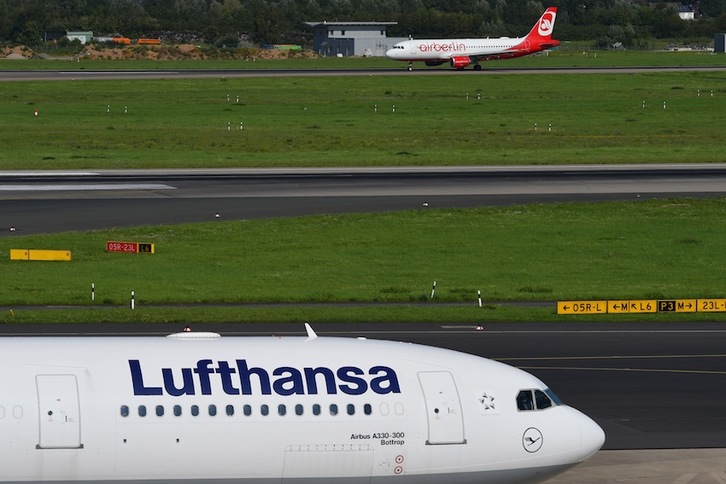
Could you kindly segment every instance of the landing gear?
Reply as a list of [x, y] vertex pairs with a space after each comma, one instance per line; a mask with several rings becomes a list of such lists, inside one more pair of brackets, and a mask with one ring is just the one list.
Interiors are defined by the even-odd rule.
[[408, 64], [407, 70], [410, 72], [411, 71], [413, 71], [413, 65], [411, 61], [409, 61]]
[[480, 71], [482, 70], [482, 66], [481, 65], [477, 63], [478, 64], [474, 64], [473, 69], [476, 71]]

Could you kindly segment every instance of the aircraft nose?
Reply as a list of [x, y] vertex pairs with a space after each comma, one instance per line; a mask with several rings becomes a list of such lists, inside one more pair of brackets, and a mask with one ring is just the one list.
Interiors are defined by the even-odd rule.
[[395, 49], [388, 49], [385, 54], [387, 58], [392, 59], [395, 57]]
[[579, 462], [586, 460], [599, 450], [601, 449], [604, 444], [606, 436], [602, 428], [598, 424], [588, 417], [583, 414], [580, 426], [581, 430], [581, 442], [582, 456]]

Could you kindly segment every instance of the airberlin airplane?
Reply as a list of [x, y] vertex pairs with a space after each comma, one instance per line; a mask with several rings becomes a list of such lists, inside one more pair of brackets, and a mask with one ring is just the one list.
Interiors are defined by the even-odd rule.
[[405, 483], [409, 484], [518, 483], [540, 482], [587, 459], [603, 446], [605, 435], [593, 420], [563, 403], [536, 377], [505, 364], [449, 350], [406, 343], [349, 338], [319, 337], [307, 326], [307, 337], [225, 337], [209, 332], [183, 332], [163, 337], [2, 337], [0, 346], [0, 482], [21, 483], [33, 482], [180, 483]]
[[555, 23], [557, 7], [550, 7], [544, 13], [528, 34], [524, 37], [513, 38], [505, 37], [495, 38], [416, 40], [410, 40], [399, 42], [386, 52], [386, 56], [390, 59], [408, 62], [408, 71], [413, 70], [413, 61], [422, 61], [429, 66], [436, 66], [449, 62], [455, 69], [463, 69], [473, 63], [475, 70], [481, 70], [480, 61], [515, 58], [550, 49], [559, 45], [560, 41], [551, 38]]

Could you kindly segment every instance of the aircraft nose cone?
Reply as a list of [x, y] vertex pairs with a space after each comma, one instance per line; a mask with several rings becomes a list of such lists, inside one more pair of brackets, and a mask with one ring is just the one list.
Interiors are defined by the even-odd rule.
[[580, 462], [586, 460], [599, 450], [601, 449], [604, 444], [606, 436], [602, 428], [590, 418], [583, 415], [583, 417], [581, 424], [581, 443], [582, 455]]
[[388, 49], [385, 54], [387, 58], [394, 58], [395, 56], [395, 50], [393, 49]]

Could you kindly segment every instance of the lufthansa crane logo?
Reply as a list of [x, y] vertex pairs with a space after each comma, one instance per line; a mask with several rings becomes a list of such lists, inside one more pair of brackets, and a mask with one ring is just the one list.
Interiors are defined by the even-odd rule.
[[539, 23], [538, 28], [538, 34], [544, 37], [552, 36], [555, 21], [556, 13], [554, 12], [546, 12], [542, 17]]
[[543, 437], [540, 431], [534, 427], [530, 427], [524, 432], [522, 440], [523, 446], [526, 451], [530, 453], [534, 453], [538, 451], [542, 446], [543, 441]]

